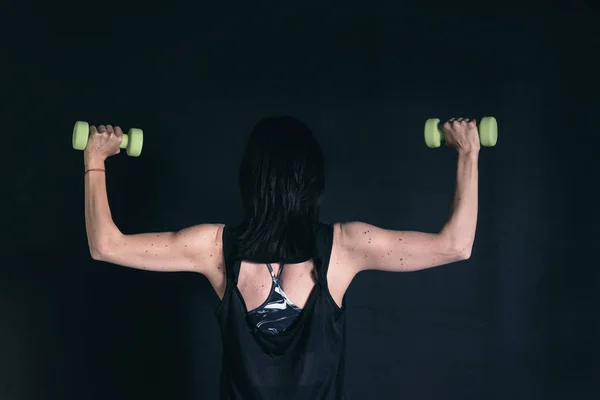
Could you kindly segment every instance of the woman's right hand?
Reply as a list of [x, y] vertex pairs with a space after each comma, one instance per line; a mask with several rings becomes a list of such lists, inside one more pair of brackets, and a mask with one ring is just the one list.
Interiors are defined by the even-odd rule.
[[90, 135], [84, 154], [86, 160], [102, 161], [111, 156], [120, 153], [120, 145], [123, 139], [123, 134], [121, 128], [117, 126], [113, 128], [111, 125], [101, 125], [96, 128], [95, 126], [90, 126]]
[[477, 153], [480, 149], [480, 141], [476, 121], [466, 118], [453, 118], [443, 124], [446, 145], [455, 148], [460, 153]]

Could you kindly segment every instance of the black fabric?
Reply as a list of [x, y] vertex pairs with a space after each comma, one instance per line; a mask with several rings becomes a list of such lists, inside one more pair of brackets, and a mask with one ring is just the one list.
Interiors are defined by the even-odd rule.
[[317, 281], [300, 316], [287, 331], [274, 336], [266, 335], [248, 322], [246, 305], [237, 287], [237, 282], [241, 261], [255, 261], [237, 259], [234, 228], [226, 226], [223, 233], [223, 246], [227, 276], [227, 287], [223, 298], [215, 313], [220, 325], [223, 347], [222, 367], [220, 388], [222, 400], [268, 400], [272, 399], [299, 400], [335, 400], [348, 398], [345, 392], [345, 306], [338, 307], [329, 292], [326, 278], [333, 241], [333, 225], [321, 223], [315, 226], [316, 254], [312, 258], [315, 263]]

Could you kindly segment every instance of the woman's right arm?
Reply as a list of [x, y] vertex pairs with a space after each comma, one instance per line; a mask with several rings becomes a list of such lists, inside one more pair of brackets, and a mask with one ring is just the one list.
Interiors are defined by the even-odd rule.
[[215, 224], [203, 224], [194, 226], [175, 232], [145, 233], [128, 235], [122, 233], [113, 221], [107, 197], [105, 170], [105, 160], [107, 156], [117, 153], [120, 140], [120, 128], [115, 135], [111, 127], [99, 127], [100, 133], [94, 127], [85, 154], [85, 179], [85, 216], [87, 236], [91, 255], [94, 259], [133, 268], [157, 271], [191, 271], [211, 275], [220, 268], [222, 249], [221, 233], [223, 225]]

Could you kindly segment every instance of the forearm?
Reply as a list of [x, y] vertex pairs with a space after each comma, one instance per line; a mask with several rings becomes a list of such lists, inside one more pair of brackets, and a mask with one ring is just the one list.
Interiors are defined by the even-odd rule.
[[[91, 254], [95, 257], [100, 255], [112, 238], [120, 234], [120, 232], [115, 224], [114, 224], [108, 202], [106, 186], [106, 177], [104, 172], [98, 171], [90, 171], [85, 176], [85, 217], [87, 236]], [[85, 169], [105, 169], [104, 161], [85, 161]]]
[[457, 168], [457, 173], [455, 194], [450, 217], [440, 233], [446, 236], [453, 247], [462, 255], [468, 258], [470, 255], [474, 240], [476, 228], [478, 212], [478, 152], [462, 153], [459, 152]]

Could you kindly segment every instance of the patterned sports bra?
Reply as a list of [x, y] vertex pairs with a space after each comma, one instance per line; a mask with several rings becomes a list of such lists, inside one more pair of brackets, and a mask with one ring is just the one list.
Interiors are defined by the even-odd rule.
[[[276, 335], [287, 330], [297, 318], [301, 314], [302, 310], [290, 301], [282, 289], [279, 277], [275, 275], [274, 271], [271, 264], [266, 264], [269, 270], [273, 281], [270, 293], [265, 302], [259, 307], [249, 312], [247, 316], [252, 326], [257, 328], [264, 333], [272, 335]], [[283, 264], [278, 274], [280, 275], [283, 269]]]

